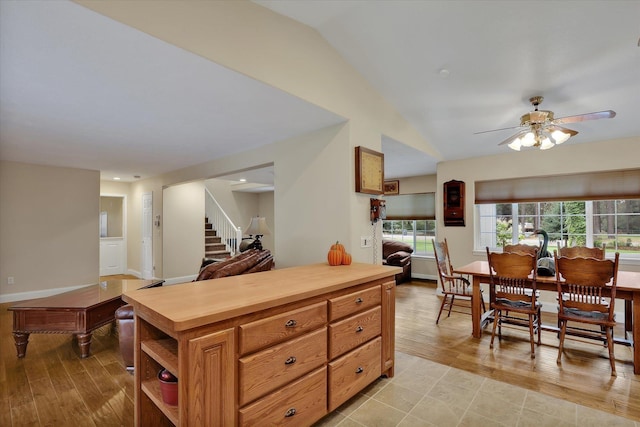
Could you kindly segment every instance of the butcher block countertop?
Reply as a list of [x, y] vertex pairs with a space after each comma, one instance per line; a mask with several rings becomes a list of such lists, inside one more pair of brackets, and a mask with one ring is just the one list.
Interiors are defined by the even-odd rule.
[[330, 266], [326, 263], [321, 263], [216, 279], [172, 285], [155, 288], [129, 291], [122, 295], [122, 299], [133, 305], [137, 315], [150, 320], [166, 331], [180, 332], [216, 322], [293, 302], [380, 279], [392, 279], [403, 270], [399, 267], [394, 267], [361, 263], [354, 263], [350, 265]]

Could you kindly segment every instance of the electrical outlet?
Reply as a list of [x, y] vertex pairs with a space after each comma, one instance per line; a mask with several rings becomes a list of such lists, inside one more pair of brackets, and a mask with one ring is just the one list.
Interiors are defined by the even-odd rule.
[[372, 236], [361, 236], [361, 247], [364, 248], [371, 247]]
[[10, 285], [14, 285], [15, 283], [14, 278], [13, 276], [9, 276], [7, 279], [7, 284]]

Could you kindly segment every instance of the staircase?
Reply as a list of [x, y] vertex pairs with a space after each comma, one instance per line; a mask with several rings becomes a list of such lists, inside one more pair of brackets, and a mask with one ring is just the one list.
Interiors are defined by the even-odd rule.
[[214, 258], [218, 259], [227, 258], [231, 256], [230, 252], [226, 250], [226, 245], [222, 242], [222, 238], [218, 236], [216, 230], [213, 229], [213, 224], [209, 223], [209, 219], [205, 217], [205, 258]]

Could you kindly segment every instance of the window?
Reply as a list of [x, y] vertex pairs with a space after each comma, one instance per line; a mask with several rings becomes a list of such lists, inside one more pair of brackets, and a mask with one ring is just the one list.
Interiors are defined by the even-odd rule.
[[386, 218], [383, 222], [383, 238], [385, 239], [401, 241], [411, 246], [414, 250], [413, 255], [433, 255], [433, 249], [432, 240], [435, 236], [435, 193], [417, 193], [385, 197], [386, 205]]
[[433, 255], [433, 246], [432, 241], [435, 237], [435, 220], [383, 220], [383, 238], [391, 240], [401, 241], [411, 246], [414, 250], [413, 255]]
[[488, 246], [492, 249], [512, 243], [521, 243], [538, 245], [540, 237], [533, 234], [535, 229], [544, 229], [549, 237], [549, 251], [551, 252], [559, 246], [574, 246], [578, 245], [597, 246], [606, 245], [607, 253], [619, 252], [622, 258], [640, 259], [640, 199], [621, 200], [567, 201], [482, 204], [475, 205], [479, 231], [476, 240], [476, 249], [481, 250]]

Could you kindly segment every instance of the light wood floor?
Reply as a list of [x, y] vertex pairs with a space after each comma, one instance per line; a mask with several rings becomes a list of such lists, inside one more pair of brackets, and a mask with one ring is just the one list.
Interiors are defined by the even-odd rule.
[[[606, 350], [600, 345], [574, 342], [568, 343], [561, 368], [556, 365], [557, 341], [555, 334], [543, 331], [543, 344], [537, 348], [536, 360], [529, 359], [528, 333], [518, 330], [504, 330], [504, 339], [491, 351], [489, 347], [490, 334], [485, 334], [482, 339], [471, 338], [471, 320], [468, 315], [453, 313], [450, 318], [443, 317], [437, 327], [435, 321], [440, 302], [432, 282], [414, 281], [397, 287], [396, 324], [396, 350], [470, 372], [636, 420], [640, 420], [640, 385], [633, 371], [630, 348], [615, 346], [618, 377], [610, 377]], [[7, 309], [11, 304], [1, 304], [0, 309], [0, 426], [46, 425], [59, 426], [133, 426], [133, 377], [125, 370], [119, 353], [117, 337], [107, 325], [95, 332], [91, 348], [93, 354], [87, 359], [79, 359], [79, 351], [69, 335], [51, 334], [35, 334], [31, 336], [25, 359], [17, 359], [11, 330], [12, 318]]]

